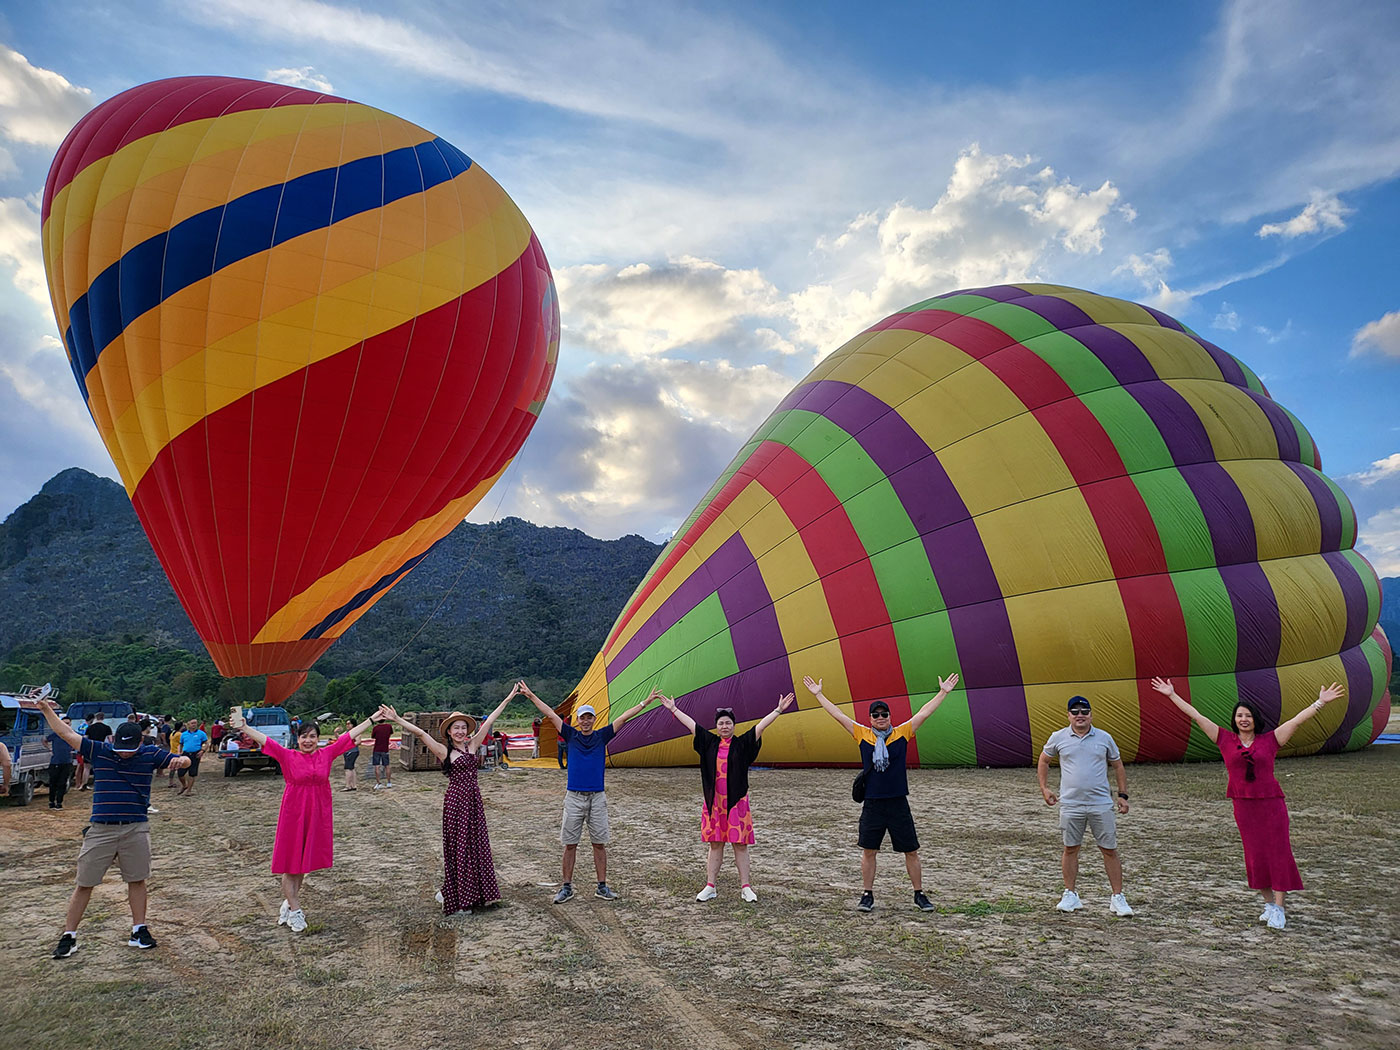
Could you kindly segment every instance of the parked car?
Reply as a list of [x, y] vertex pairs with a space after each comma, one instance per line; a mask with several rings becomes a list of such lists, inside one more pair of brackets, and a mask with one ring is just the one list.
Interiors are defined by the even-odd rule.
[[9, 750], [14, 765], [9, 794], [20, 806], [26, 806], [32, 801], [36, 787], [47, 782], [47, 771], [50, 763], [52, 750], [47, 738], [49, 730], [36, 701], [28, 696], [11, 694], [0, 694], [0, 740]]
[[[280, 766], [248, 738], [240, 733], [227, 735], [221, 743], [219, 754], [224, 761], [224, 777], [234, 777], [245, 768], [255, 769], [272, 767], [280, 771]], [[249, 708], [243, 713], [247, 724], [257, 729], [269, 739], [285, 747], [292, 747], [290, 718], [285, 709], [279, 706]]]
[[132, 704], [120, 701], [97, 702], [93, 701], [72, 702], [66, 712], [76, 732], [82, 735], [93, 717], [99, 713], [103, 716], [102, 720], [115, 732], [116, 728], [127, 719], [135, 710]]

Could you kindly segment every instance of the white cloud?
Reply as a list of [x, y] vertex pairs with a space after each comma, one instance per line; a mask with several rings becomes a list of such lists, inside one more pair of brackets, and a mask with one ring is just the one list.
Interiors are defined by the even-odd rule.
[[1373, 462], [1370, 469], [1346, 476], [1345, 480], [1367, 488], [1387, 482], [1395, 482], [1400, 483], [1400, 453], [1394, 453], [1387, 457]]
[[1272, 329], [1264, 325], [1255, 324], [1252, 330], [1258, 335], [1264, 338], [1265, 342], [1271, 345], [1276, 344], [1291, 337], [1293, 333], [1292, 319], [1288, 319], [1282, 329]]
[[1400, 506], [1395, 506], [1371, 515], [1359, 523], [1357, 550], [1366, 558], [1381, 577], [1400, 576]]
[[1147, 304], [1170, 314], [1182, 313], [1188, 310], [1199, 291], [1192, 292], [1171, 288], [1165, 277], [1174, 268], [1174, 261], [1169, 249], [1160, 247], [1144, 254], [1133, 253], [1128, 256], [1127, 260], [1112, 272], [1116, 275], [1129, 275], [1137, 279], [1143, 288], [1143, 299]]
[[1298, 215], [1282, 223], [1266, 223], [1258, 229], [1256, 235], [1261, 238], [1277, 236], [1287, 239], [1324, 231], [1340, 231], [1346, 229], [1345, 218], [1354, 210], [1347, 207], [1334, 195], [1314, 191], [1310, 201]]
[[28, 146], [51, 148], [57, 146], [76, 122], [93, 105], [89, 89], [76, 87], [58, 73], [32, 65], [25, 56], [0, 45], [0, 136], [10, 141]]
[[1363, 326], [1354, 335], [1351, 348], [1351, 356], [1355, 357], [1370, 353], [1388, 358], [1400, 358], [1400, 311], [1392, 311]]
[[1228, 302], [1222, 302], [1219, 310], [1212, 322], [1212, 328], [1231, 332], [1238, 331], [1241, 325], [1241, 320], [1237, 311], [1231, 307]]
[[318, 73], [310, 66], [269, 69], [264, 74], [266, 80], [287, 85], [329, 94], [335, 91], [330, 81]]
[[1370, 463], [1370, 468], [1335, 479], [1353, 502], [1358, 522], [1358, 536], [1357, 549], [1382, 576], [1400, 576], [1400, 453], [1394, 453]]
[[39, 212], [26, 201], [14, 197], [0, 199], [0, 266], [10, 271], [12, 284], [38, 306], [44, 316], [50, 316], [51, 306], [43, 262], [40, 235]]

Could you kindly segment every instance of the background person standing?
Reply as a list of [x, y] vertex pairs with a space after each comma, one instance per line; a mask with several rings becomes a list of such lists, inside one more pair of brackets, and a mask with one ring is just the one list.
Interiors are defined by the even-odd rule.
[[[51, 758], [48, 770], [49, 798], [49, 809], [62, 809], [65, 795], [74, 770], [73, 766], [74, 750], [67, 737], [56, 730], [51, 730], [46, 738], [51, 748]], [[72, 732], [71, 721], [65, 714], [60, 721]]]
[[179, 774], [181, 787], [177, 795], [191, 795], [199, 772], [200, 760], [208, 744], [208, 734], [199, 725], [197, 718], [190, 718], [184, 731], [179, 734], [181, 752], [190, 762]]
[[[394, 731], [393, 725], [386, 721], [378, 721], [370, 731], [373, 742], [371, 761], [374, 780], [373, 790], [392, 787], [392, 767], [390, 763], [390, 740]], [[385, 780], [381, 784], [381, 774]]]

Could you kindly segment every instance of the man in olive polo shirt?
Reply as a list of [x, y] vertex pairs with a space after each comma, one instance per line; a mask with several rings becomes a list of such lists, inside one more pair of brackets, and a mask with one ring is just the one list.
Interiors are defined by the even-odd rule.
[[[1068, 913], [1083, 907], [1076, 890], [1079, 852], [1086, 828], [1091, 830], [1101, 851], [1112, 894], [1109, 907], [1114, 916], [1129, 917], [1134, 914], [1124, 895], [1121, 863], [1117, 850], [1115, 807], [1108, 783], [1108, 771], [1112, 768], [1117, 783], [1117, 811], [1125, 815], [1129, 810], [1125, 768], [1113, 736], [1092, 726], [1091, 704], [1084, 696], [1072, 696], [1068, 702], [1068, 725], [1048, 737], [1037, 764], [1039, 787], [1047, 807], [1059, 804], [1063, 844], [1062, 869], [1065, 889], [1056, 909]], [[1048, 790], [1047, 777], [1051, 759], [1058, 758], [1060, 766], [1060, 791], [1058, 795]]]
[[149, 825], [147, 816], [153, 772], [168, 767], [183, 768], [189, 760], [142, 741], [141, 727], [128, 721], [120, 725], [110, 742], [80, 737], [72, 727], [60, 720], [51, 701], [38, 702], [50, 730], [80, 752], [92, 771], [92, 816], [78, 857], [76, 886], [70, 898], [65, 919], [65, 930], [52, 954], [55, 959], [67, 958], [77, 950], [77, 929], [93, 892], [113, 862], [119, 863], [123, 881], [127, 883], [133, 926], [128, 945], [140, 949], [155, 948], [156, 942], [146, 925], [147, 885], [150, 867]]

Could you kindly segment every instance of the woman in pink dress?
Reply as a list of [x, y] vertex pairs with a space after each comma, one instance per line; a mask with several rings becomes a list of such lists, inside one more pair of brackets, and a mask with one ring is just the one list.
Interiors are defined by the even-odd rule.
[[382, 708], [403, 730], [419, 737], [426, 748], [440, 760], [448, 782], [443, 804], [443, 838], [444, 880], [440, 894], [444, 915], [471, 914], [473, 909], [498, 903], [501, 899], [490, 846], [483, 801], [477, 777], [480, 760], [476, 751], [490, 735], [494, 723], [520, 689], [518, 683], [478, 729], [474, 717], [454, 711], [439, 726], [440, 739], [436, 739], [424, 729], [403, 719], [390, 707]]
[[287, 924], [293, 932], [302, 932], [308, 924], [298, 896], [307, 873], [333, 866], [333, 819], [330, 771], [333, 760], [358, 746], [358, 737], [366, 732], [376, 717], [387, 717], [382, 707], [379, 712], [341, 735], [321, 749], [319, 727], [313, 719], [302, 724], [298, 733], [296, 750], [286, 749], [246, 722], [232, 727], [240, 730], [280, 764], [285, 783], [272, 854], [271, 872], [280, 875], [284, 897], [279, 912], [278, 925]]
[[1220, 750], [1227, 772], [1227, 797], [1231, 798], [1245, 856], [1247, 886], [1260, 891], [1265, 903], [1259, 919], [1274, 929], [1285, 929], [1284, 894], [1304, 888], [1291, 846], [1288, 813], [1283, 792], [1274, 773], [1275, 756], [1299, 727], [1346, 691], [1337, 683], [1320, 689], [1318, 699], [1273, 731], [1263, 732], [1259, 712], [1246, 700], [1236, 704], [1232, 718], [1233, 731], [1215, 724], [1176, 692], [1170, 679], [1154, 678], [1151, 686], [1188, 715]]
[[735, 736], [735, 717], [733, 709], [723, 708], [716, 710], [714, 732], [698, 727], [694, 720], [676, 707], [674, 699], [653, 690], [653, 694], [694, 737], [693, 746], [699, 755], [704, 801], [701, 817], [701, 838], [708, 846], [706, 886], [695, 896], [697, 901], [706, 902], [717, 898], [716, 882], [726, 843], [731, 844], [741, 883], [741, 898], [753, 904], [758, 898], [751, 885], [748, 848], [755, 840], [748, 794], [748, 771], [760, 752], [762, 734], [782, 712], [795, 702], [795, 695], [791, 692], [780, 698], [776, 708], [743, 734]]

